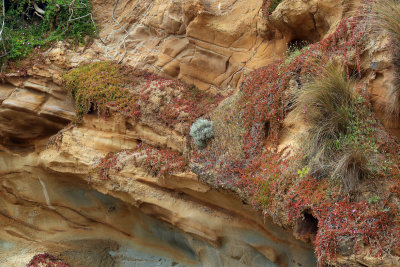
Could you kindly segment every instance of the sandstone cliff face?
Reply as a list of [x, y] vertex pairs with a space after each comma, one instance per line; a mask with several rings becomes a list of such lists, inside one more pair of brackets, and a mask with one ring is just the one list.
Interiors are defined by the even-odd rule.
[[[2, 156], [2, 199], [2, 254], [3, 264], [21, 266], [24, 260], [41, 251], [57, 253], [73, 266], [131, 266], [135, 263], [145, 267], [156, 263], [162, 266], [172, 266], [174, 262], [186, 266], [204, 265], [209, 266], [292, 266], [293, 262], [311, 266], [315, 264], [312, 248], [296, 240], [290, 234], [263, 220], [232, 194], [225, 192], [219, 192], [199, 182], [197, 176], [191, 173], [178, 173], [163, 179], [149, 176], [146, 170], [134, 166], [128, 158], [118, 173], [110, 172], [110, 180], [103, 180], [96, 175], [89, 175], [90, 168], [108, 152], [135, 146], [137, 141], [160, 140], [164, 137], [148, 128], [145, 133], [140, 132], [141, 126], [137, 125], [135, 130], [126, 130], [118, 124], [118, 118], [113, 118], [113, 123], [106, 126], [103, 120], [89, 115], [81, 127], [73, 127], [63, 132], [61, 142], [42, 151], [23, 156], [10, 154]], [[18, 259], [11, 257], [22, 247], [26, 249]]]
[[340, 19], [349, 10], [339, 1], [295, 1], [284, 3], [275, 11], [268, 24], [262, 13], [262, 0], [253, 1], [235, 0], [220, 1], [206, 0], [175, 1], [171, 2], [153, 0], [151, 1], [119, 1], [117, 5], [112, 1], [93, 1], [95, 15], [101, 29], [101, 37], [104, 43], [96, 42], [95, 46], [105, 58], [118, 60], [158, 74], [181, 79], [190, 84], [194, 84], [204, 90], [224, 90], [228, 87], [236, 88], [245, 73], [266, 65], [285, 54], [288, 42], [295, 39], [311, 41], [317, 41], [333, 30]]
[[153, 177], [144, 169], [134, 165], [128, 156], [120, 172], [110, 172], [110, 179], [105, 181], [91, 171], [105, 154], [135, 147], [140, 143], [170, 148], [182, 152], [186, 149], [186, 137], [178, 132], [152, 124], [125, 118], [117, 113], [106, 120], [96, 115], [85, 116], [83, 125], [65, 127], [74, 117], [73, 103], [63, 87], [62, 74], [72, 67], [102, 59], [113, 58], [170, 77], [180, 78], [205, 90], [211, 89], [218, 91], [237, 86], [244, 72], [266, 64], [283, 53], [287, 46], [282, 34], [278, 39], [264, 39], [265, 29], [256, 26], [264, 21], [260, 13], [261, 1], [227, 1], [223, 3], [176, 1], [167, 4], [163, 1], [120, 1], [115, 13], [121, 26], [116, 25], [111, 19], [112, 2], [94, 2], [95, 13], [102, 29], [101, 36], [106, 45], [97, 40], [89, 49], [71, 50], [68, 45], [59, 43], [45, 54], [45, 61], [35, 64], [24, 77], [17, 72], [6, 75], [6, 82], [1, 88], [1, 191], [1, 235], [0, 264], [6, 266], [24, 266], [34, 255], [47, 251], [60, 257], [73, 266], [300, 266], [314, 266], [316, 262], [311, 246], [296, 240], [291, 234], [267, 221], [231, 193], [213, 189], [199, 181], [194, 173], [179, 173], [163, 178]]
[[[190, 172], [178, 173], [162, 178], [153, 177], [143, 168], [134, 165], [128, 154], [123, 161], [119, 171], [111, 171], [107, 181], [91, 171], [106, 154], [136, 147], [142, 143], [183, 152], [187, 149], [187, 137], [178, 131], [123, 117], [115, 112], [107, 120], [94, 114], [87, 115], [80, 126], [67, 126], [75, 116], [73, 105], [62, 84], [62, 75], [66, 71], [81, 64], [107, 59], [115, 60], [171, 78], [178, 78], [203, 90], [226, 93], [237, 88], [244, 75], [250, 71], [266, 65], [283, 56], [287, 48], [287, 43], [294, 40], [319, 41], [334, 30], [341, 18], [353, 10], [357, 2], [325, 0], [284, 0], [267, 21], [262, 14], [262, 0], [179, 0], [173, 1], [149, 0], [93, 1], [94, 15], [100, 29], [101, 40], [96, 40], [89, 48], [74, 50], [60, 42], [46, 53], [44, 62], [35, 64], [24, 77], [16, 73], [9, 74], [0, 88], [0, 266], [23, 266], [36, 254], [47, 251], [57, 255], [73, 266], [317, 266], [312, 246], [295, 239], [289, 229], [285, 230], [264, 219], [232, 193], [201, 183], [196, 175]], [[377, 95], [377, 107], [384, 102], [382, 87], [387, 86], [391, 73], [388, 54], [382, 46], [371, 44], [371, 49], [365, 52], [371, 65], [362, 66], [370, 72], [371, 92]], [[367, 258], [362, 263], [370, 267], [377, 263]], [[357, 259], [346, 263], [359, 267]]]

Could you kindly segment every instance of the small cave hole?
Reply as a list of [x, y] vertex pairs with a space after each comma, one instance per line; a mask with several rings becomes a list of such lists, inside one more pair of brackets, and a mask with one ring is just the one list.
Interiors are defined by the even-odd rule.
[[288, 52], [289, 54], [295, 52], [295, 51], [299, 51], [310, 44], [310, 42], [306, 40], [298, 39], [294, 39], [288, 42]]
[[116, 210], [116, 206], [115, 205], [112, 205], [108, 206], [107, 210], [109, 213], [115, 211]]
[[94, 108], [94, 104], [91, 102], [90, 101], [89, 108], [87, 114], [94, 114], [95, 110]]
[[302, 240], [307, 242], [311, 242], [315, 237], [318, 231], [318, 219], [313, 216], [311, 210], [307, 210], [303, 212], [303, 216], [299, 219], [298, 220], [296, 224], [295, 231], [296, 236]]
[[263, 140], [263, 144], [267, 146], [271, 144], [269, 144], [270, 142], [269, 137], [271, 129], [270, 121], [266, 121], [264, 124], [263, 128], [264, 134]]
[[22, 145], [26, 143], [27, 141], [22, 139], [11, 137], [10, 136], [9, 140], [11, 144], [16, 145]]
[[270, 122], [268, 121], [266, 121], [264, 125], [264, 129], [265, 137], [266, 138], [269, 136], [270, 132]]

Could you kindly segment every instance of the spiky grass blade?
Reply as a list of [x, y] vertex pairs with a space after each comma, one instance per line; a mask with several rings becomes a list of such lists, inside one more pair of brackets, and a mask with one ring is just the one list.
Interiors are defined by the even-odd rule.
[[302, 115], [309, 127], [308, 132], [303, 142], [303, 149], [307, 152], [312, 173], [315, 177], [321, 178], [328, 175], [330, 169], [332, 153], [332, 147], [334, 143], [341, 135], [345, 135], [348, 127], [350, 116], [349, 112], [352, 102], [352, 83], [344, 74], [343, 68], [335, 63], [323, 70], [321, 74], [307, 84], [297, 98], [296, 103], [295, 113]]

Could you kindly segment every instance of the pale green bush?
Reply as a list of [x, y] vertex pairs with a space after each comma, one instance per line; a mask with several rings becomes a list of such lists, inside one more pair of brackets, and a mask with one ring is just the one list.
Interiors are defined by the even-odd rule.
[[214, 137], [213, 122], [205, 119], [199, 119], [193, 123], [190, 129], [190, 134], [193, 139], [195, 144], [199, 147], [205, 147], [210, 139]]

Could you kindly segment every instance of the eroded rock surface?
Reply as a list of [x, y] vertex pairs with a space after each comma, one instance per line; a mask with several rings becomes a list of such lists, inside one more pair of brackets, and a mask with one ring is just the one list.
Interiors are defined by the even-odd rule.
[[69, 128], [63, 132], [61, 141], [42, 151], [23, 156], [1, 153], [1, 211], [0, 216], [3, 263], [18, 266], [23, 258], [16, 259], [11, 256], [23, 247], [26, 257], [40, 251], [50, 251], [75, 266], [130, 266], [135, 263], [145, 267], [156, 263], [162, 266], [172, 266], [177, 263], [183, 266], [297, 266], [294, 262], [309, 266], [315, 265], [312, 248], [296, 240], [288, 233], [261, 218], [232, 194], [225, 192], [219, 192], [199, 182], [197, 176], [191, 173], [181, 173], [157, 179], [127, 159], [120, 172], [111, 172], [109, 181], [89, 172], [97, 161], [110, 151], [117, 151], [135, 146], [137, 141], [162, 140], [160, 134], [148, 129], [146, 134], [117, 127], [118, 119], [114, 118], [107, 122], [95, 116], [88, 116], [82, 126]]
[[[135, 166], [128, 156], [118, 172], [111, 172], [107, 181], [91, 171], [107, 153], [133, 148], [142, 143], [182, 152], [186, 150], [187, 136], [168, 128], [156, 127], [115, 114], [106, 120], [94, 114], [86, 115], [83, 125], [64, 128], [55, 138], [48, 139], [65, 127], [74, 117], [74, 106], [62, 85], [62, 76], [65, 71], [83, 64], [111, 58], [167, 77], [177, 78], [211, 92], [224, 92], [239, 85], [243, 75], [282, 57], [287, 48], [287, 43], [294, 40], [318, 41], [333, 31], [342, 17], [355, 7], [342, 5], [344, 1], [319, 0], [307, 1], [283, 1], [268, 20], [262, 14], [262, 0], [179, 0], [173, 1], [149, 0], [93, 1], [95, 19], [99, 24], [101, 41], [97, 40], [88, 48], [71, 49], [68, 45], [59, 43], [46, 53], [44, 62], [34, 65], [25, 76], [9, 75], [0, 89], [0, 266], [24, 266], [35, 254], [48, 251], [75, 266], [316, 266], [316, 260], [311, 246], [297, 240], [290, 233], [267, 221], [231, 193], [217, 190], [200, 182], [196, 175], [189, 172], [170, 175], [164, 178], [152, 177], [145, 169]], [[362, 66], [363, 70], [370, 71], [371, 91], [376, 97], [376, 106], [384, 105], [385, 87], [389, 86], [392, 71], [388, 54], [380, 45], [371, 44], [369, 66]]]
[[204, 90], [223, 90], [229, 87], [236, 87], [244, 75], [250, 71], [266, 65], [283, 56], [287, 47], [287, 42], [297, 39], [312, 41], [317, 41], [334, 28], [343, 15], [347, 11], [339, 1], [283, 1], [270, 20], [274, 23], [268, 23], [262, 12], [263, 0], [228, 0], [224, 1], [204, 0], [183, 0], [168, 2], [158, 0], [146, 1], [139, 0], [135, 1], [119, 1], [113, 14], [114, 1], [94, 1], [94, 12], [102, 30], [101, 37], [104, 43], [95, 42], [96, 51], [102, 51], [105, 57], [115, 59], [168, 77], [179, 78]]
[[10, 79], [9, 83], [0, 86], [0, 92], [1, 96], [0, 101], [0, 134], [1, 144], [11, 149], [15, 149], [19, 147], [22, 149], [33, 145], [33, 140], [51, 136], [63, 128], [65, 124], [72, 120], [74, 113], [73, 105], [71, 100], [66, 94], [66, 90], [45, 77], [36, 78], [33, 74], [33, 76]]

